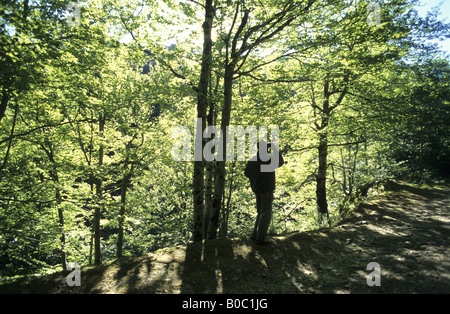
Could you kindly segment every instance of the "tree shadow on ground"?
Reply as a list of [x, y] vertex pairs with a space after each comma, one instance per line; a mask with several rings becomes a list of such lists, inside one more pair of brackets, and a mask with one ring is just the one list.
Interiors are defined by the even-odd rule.
[[186, 248], [186, 259], [183, 266], [182, 283], [181, 293], [277, 293], [266, 286], [278, 276], [277, 280], [288, 280], [287, 274], [280, 277], [279, 273], [273, 271], [278, 262], [277, 258], [267, 254], [270, 246], [257, 246], [246, 238], [241, 238], [237, 239], [221, 239], [191, 244]]
[[[408, 187], [385, 195], [362, 206], [337, 227], [270, 237], [271, 244], [258, 246], [247, 238], [221, 239], [189, 244], [185, 247], [166, 248], [147, 255], [124, 258], [101, 266], [81, 269], [81, 287], [68, 287], [66, 279], [70, 272], [62, 272], [31, 280], [0, 286], [0, 293], [218, 293], [233, 294], [274, 293], [278, 294], [289, 293], [448, 293], [450, 289], [450, 202], [450, 189], [422, 190]], [[369, 286], [366, 279], [371, 271], [366, 266], [373, 261], [380, 265], [381, 286]]]
[[[336, 228], [317, 230], [283, 236], [272, 236], [272, 244], [265, 246], [258, 246], [244, 238], [211, 241], [188, 246], [182, 277], [182, 292], [187, 293], [440, 293], [448, 293], [450, 289], [449, 235], [449, 205], [448, 190], [428, 190], [409, 188], [384, 197], [377, 201], [362, 206], [357, 213]], [[372, 262], [380, 264], [381, 286], [368, 286], [367, 279], [372, 270], [368, 270], [367, 265]]]

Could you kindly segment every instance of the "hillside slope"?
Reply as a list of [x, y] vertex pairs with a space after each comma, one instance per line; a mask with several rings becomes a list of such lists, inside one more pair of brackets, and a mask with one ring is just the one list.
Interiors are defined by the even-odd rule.
[[[256, 246], [248, 238], [222, 239], [159, 250], [151, 254], [118, 260], [98, 267], [82, 267], [80, 287], [67, 287], [66, 278], [69, 272], [62, 272], [31, 280], [23, 280], [11, 284], [0, 286], [0, 293], [450, 293], [450, 189], [422, 190], [404, 186], [401, 190], [387, 193], [373, 201], [364, 205], [351, 217], [335, 228], [271, 237], [271, 245]], [[367, 264], [374, 261], [380, 265], [380, 286], [368, 286], [366, 279], [371, 270], [367, 270]]]

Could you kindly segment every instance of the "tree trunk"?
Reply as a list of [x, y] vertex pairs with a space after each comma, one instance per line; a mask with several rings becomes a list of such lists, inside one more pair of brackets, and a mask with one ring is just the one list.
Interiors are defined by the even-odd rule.
[[10, 134], [9, 141], [6, 152], [5, 151], [5, 156], [4, 156], [2, 165], [0, 167], [0, 172], [3, 170], [7, 163], [9, 155], [10, 150], [12, 146], [12, 144], [17, 117], [19, 109], [18, 110], [19, 107], [17, 103], [16, 102], [14, 116]]
[[316, 201], [318, 210], [319, 218], [320, 223], [324, 214], [328, 220], [328, 224], [330, 225], [328, 210], [326, 187], [327, 160], [328, 150], [328, 125], [330, 112], [329, 99], [329, 82], [325, 80], [324, 89], [324, 97], [323, 106], [321, 114], [321, 123], [319, 131], [318, 162], [318, 169], [316, 191]]
[[125, 174], [122, 181], [121, 194], [121, 202], [119, 214], [118, 238], [117, 243], [117, 248], [116, 257], [120, 259], [123, 255], [123, 240], [124, 230], [123, 226], [125, 218], [126, 202], [126, 195], [128, 187], [131, 177], [131, 173], [126, 173], [128, 174]]
[[131, 146], [134, 138], [130, 142], [126, 144], [125, 151], [124, 172], [121, 185], [121, 195], [119, 216], [118, 223], [118, 233], [117, 248], [116, 257], [120, 259], [123, 255], [122, 253], [123, 251], [123, 240], [124, 230], [123, 226], [125, 218], [126, 204], [126, 195], [127, 191], [132, 175], [133, 166], [128, 170], [129, 162], [129, 158]]
[[232, 82], [235, 65], [234, 61], [226, 66], [224, 78], [224, 104], [222, 112], [221, 128], [223, 136], [222, 145], [222, 151], [221, 153], [223, 157], [221, 161], [217, 161], [214, 185], [214, 193], [209, 223], [208, 226], [207, 239], [216, 239], [218, 227], [225, 184], [225, 167], [226, 147], [226, 141], [228, 137], [227, 130], [227, 126], [229, 126], [230, 121], [232, 98]]
[[319, 215], [319, 219], [321, 219], [321, 215], [326, 215], [328, 218], [328, 210], [326, 188], [326, 179], [327, 165], [328, 143], [328, 135], [326, 131], [324, 133], [319, 135], [319, 148], [318, 146], [319, 161], [317, 178], [316, 195], [316, 200], [318, 208]]
[[423, 181], [423, 119], [421, 119], [421, 125], [419, 133], [419, 182], [422, 183]]
[[204, 226], [203, 224], [204, 232], [203, 237], [206, 238], [207, 236], [208, 229], [208, 225], [210, 218], [210, 214], [212, 211], [212, 207], [213, 185], [213, 176], [214, 166], [212, 161], [208, 162], [206, 162], [206, 168], [205, 166], [206, 171], [205, 192], [205, 198], [204, 219]]
[[226, 205], [224, 203], [224, 206], [222, 224], [220, 235], [223, 239], [227, 236], [228, 228], [229, 216], [230, 212], [230, 208], [232, 193], [234, 187], [233, 183], [234, 179], [234, 171], [236, 163], [235, 159], [232, 164], [231, 171], [231, 176], [229, 186], [229, 190]]
[[203, 122], [197, 126], [197, 134], [195, 138], [195, 157], [193, 179], [193, 201], [194, 205], [193, 220], [193, 241], [197, 242], [202, 240], [204, 231], [204, 164], [203, 151], [204, 143], [201, 135], [206, 126], [206, 116], [208, 104], [208, 95], [209, 79], [211, 71], [212, 51], [212, 41], [211, 36], [214, 13], [214, 8], [212, 5], [213, 0], [205, 0], [205, 20], [202, 26], [203, 30], [203, 53], [202, 57], [200, 78], [198, 91], [197, 116]]
[[57, 185], [56, 189], [55, 196], [57, 207], [59, 224], [60, 230], [61, 252], [60, 259], [61, 257], [61, 263], [63, 271], [67, 270], [66, 256], [65, 247], [66, 245], [64, 229], [64, 217], [63, 210], [61, 207], [62, 200], [61, 197], [61, 189], [59, 186], [59, 178], [56, 166], [56, 162], [54, 157], [54, 153], [51, 142], [45, 139], [45, 144], [41, 144], [41, 145], [48, 157], [52, 165], [52, 169], [50, 171], [50, 176], [53, 182]]
[[[205, 181], [205, 200], [203, 228], [204, 228], [203, 238], [207, 239], [208, 226], [210, 218], [210, 214], [212, 211], [213, 184], [213, 177], [215, 165], [215, 161], [206, 161], [206, 165], [205, 168], [206, 172]], [[209, 108], [209, 112], [207, 118], [207, 123], [209, 127], [215, 125], [216, 118], [217, 118], [214, 101], [212, 100], [213, 96], [212, 89], [212, 85], [210, 82], [210, 91]], [[221, 77], [217, 76], [216, 80], [216, 85], [214, 95], [217, 95], [217, 91], [219, 83], [220, 78]], [[211, 83], [211, 77], [210, 80]]]
[[[102, 204], [98, 204], [95, 206], [94, 219], [94, 265], [100, 265], [101, 261], [101, 256], [100, 233], [100, 228], [101, 208]], [[105, 115], [100, 113], [99, 120], [99, 136], [101, 140], [99, 151], [99, 160], [98, 165], [100, 168], [103, 164], [104, 150], [102, 141], [104, 137]], [[96, 194], [98, 198], [98, 202], [101, 203], [102, 191], [102, 180], [100, 177], [96, 177]]]
[[[331, 112], [337, 107], [341, 105], [344, 98], [348, 92], [349, 74], [345, 73], [343, 77], [343, 88], [340, 88], [330, 91], [330, 85], [329, 76], [327, 75], [324, 82], [323, 99], [323, 105], [320, 109], [321, 117], [320, 125], [316, 123], [317, 130], [319, 134], [319, 143], [318, 150], [319, 160], [316, 191], [316, 199], [319, 217], [319, 223], [321, 223], [323, 216], [326, 215], [328, 222], [328, 224], [331, 228], [331, 222], [329, 216], [326, 188], [326, 177], [328, 165], [327, 161], [328, 151], [328, 132], [329, 120], [331, 116]], [[332, 94], [340, 94], [333, 105], [330, 104], [330, 98]], [[333, 84], [332, 83], [334, 89], [334, 82]]]
[[61, 262], [63, 271], [67, 271], [66, 253], [65, 249], [66, 245], [64, 229], [64, 217], [63, 210], [61, 207], [61, 197], [59, 189], [58, 189], [56, 193], [56, 196], [58, 208], [58, 214], [61, 236], [60, 235], [61, 245]]
[[341, 148], [340, 150], [342, 169], [342, 177], [343, 179], [342, 188], [344, 195], [348, 196], [347, 181], [346, 165], [343, 153], [343, 148]]
[[0, 122], [5, 115], [5, 114], [8, 104], [10, 97], [9, 99], [9, 95], [5, 88], [3, 90], [0, 106]]
[[[56, 189], [55, 195], [57, 204], [58, 217], [60, 230], [61, 252], [60, 259], [61, 257], [61, 263], [63, 271], [67, 271], [66, 251], [65, 249], [66, 245], [64, 229], [64, 215], [63, 210], [61, 206], [61, 194], [59, 186]], [[54, 181], [58, 186], [59, 184], [59, 178], [55, 168], [54, 171], [51, 175]], [[52, 157], [52, 163], [54, 163], [54, 159]]]

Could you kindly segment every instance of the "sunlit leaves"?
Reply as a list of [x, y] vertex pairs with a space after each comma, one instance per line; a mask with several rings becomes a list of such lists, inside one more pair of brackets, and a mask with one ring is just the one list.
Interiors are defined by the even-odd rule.
[[[174, 161], [171, 155], [173, 127], [183, 125], [193, 132], [197, 84], [202, 53], [202, 23], [204, 19], [202, 1], [123, 1], [94, 0], [77, 2], [81, 8], [80, 26], [68, 26], [65, 20], [67, 1], [30, 1], [27, 15], [21, 0], [1, 5], [0, 92], [8, 97], [8, 105], [0, 121], [0, 162], [4, 165], [0, 177], [0, 266], [5, 275], [32, 272], [44, 267], [60, 264], [61, 234], [65, 235], [65, 250], [69, 260], [87, 264], [92, 257], [93, 214], [96, 208], [101, 208], [102, 250], [105, 258], [113, 258], [116, 250], [120, 210], [124, 208], [124, 254], [141, 254], [162, 246], [184, 243], [190, 240], [192, 205], [192, 163]], [[329, 155], [327, 173], [329, 200], [333, 221], [337, 221], [341, 204], [348, 205], [361, 187], [403, 173], [414, 179], [420, 172], [424, 178], [447, 170], [449, 83], [448, 62], [433, 50], [419, 43], [421, 36], [445, 34], [445, 25], [434, 20], [431, 15], [424, 21], [408, 10], [409, 1], [382, 1], [380, 25], [367, 24], [367, 1], [315, 1], [311, 11], [302, 11], [308, 1], [255, 1], [215, 1], [211, 82], [208, 99], [213, 105], [213, 122], [220, 125], [223, 100], [224, 67], [227, 49], [236, 36], [236, 72], [233, 77], [231, 125], [280, 126], [280, 143], [288, 163], [278, 170], [273, 232], [285, 232], [317, 227], [315, 191], [318, 161], [317, 147], [320, 135], [328, 133]], [[254, 197], [243, 174], [245, 162], [227, 163], [226, 198], [230, 197], [228, 231], [238, 236], [247, 234], [252, 227], [254, 214]], [[324, 100], [329, 100], [332, 108], [327, 125], [320, 129]], [[289, 25], [275, 33], [276, 20], [270, 20], [274, 15], [285, 21], [295, 17]], [[239, 24], [248, 11], [248, 21], [237, 34]], [[295, 5], [283, 16], [277, 14], [291, 4]], [[63, 211], [64, 227], [57, 214]], [[331, 95], [324, 96], [325, 82]], [[237, 8], [236, 23], [230, 31]], [[345, 88], [345, 97], [337, 104]]]

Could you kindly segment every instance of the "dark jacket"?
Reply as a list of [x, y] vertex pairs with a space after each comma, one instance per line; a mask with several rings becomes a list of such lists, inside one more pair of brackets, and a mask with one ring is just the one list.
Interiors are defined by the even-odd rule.
[[266, 172], [261, 171], [261, 164], [270, 164], [271, 160], [263, 162], [260, 158], [259, 151], [258, 154], [250, 159], [248, 162], [244, 173], [247, 178], [249, 178], [251, 187], [254, 193], [262, 193], [273, 192], [275, 188], [275, 169], [279, 167], [280, 167], [284, 164], [284, 160], [280, 152], [279, 153], [278, 165], [275, 165], [274, 171]]

